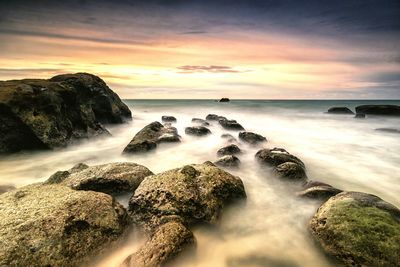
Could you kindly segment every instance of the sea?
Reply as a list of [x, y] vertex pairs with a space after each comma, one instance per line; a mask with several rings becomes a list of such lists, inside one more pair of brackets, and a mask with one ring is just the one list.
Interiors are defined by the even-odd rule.
[[[262, 147], [269, 148], [280, 147], [297, 156], [305, 163], [309, 179], [326, 183], [345, 191], [359, 191], [374, 194], [400, 208], [400, 134], [378, 131], [377, 128], [400, 128], [400, 117], [369, 117], [357, 120], [353, 115], [335, 115], [325, 113], [330, 107], [343, 106], [354, 110], [356, 106], [366, 104], [391, 104], [400, 105], [400, 100], [232, 100], [226, 104], [211, 100], [124, 100], [131, 110], [133, 117], [131, 122], [120, 125], [106, 126], [112, 136], [102, 138], [86, 140], [58, 150], [41, 152], [23, 152], [10, 156], [0, 158], [0, 184], [20, 187], [28, 184], [45, 181], [50, 175], [59, 170], [66, 170], [81, 162], [91, 165], [128, 161], [143, 164], [155, 173], [190, 164], [217, 160], [216, 150], [227, 145], [221, 134], [230, 133], [237, 138], [238, 132], [225, 130], [217, 123], [210, 124], [211, 135], [204, 137], [186, 136], [184, 128], [192, 125], [191, 118], [204, 118], [211, 113], [237, 120], [245, 129], [266, 136], [267, 142], [263, 145], [255, 147], [240, 143], [243, 152], [239, 157], [241, 161], [240, 168], [227, 170], [243, 180], [248, 200], [226, 208], [218, 224], [214, 226], [196, 226], [193, 230], [197, 243], [196, 251], [179, 256], [172, 266], [198, 267], [202, 266], [229, 267], [335, 266], [323, 254], [310, 235], [308, 228], [308, 222], [322, 202], [298, 198], [294, 184], [277, 179], [260, 167], [253, 156]], [[182, 143], [160, 144], [157, 149], [146, 154], [128, 155], [120, 153], [138, 131], [153, 121], [161, 121], [161, 115], [175, 116], [178, 122], [174, 124], [182, 138]], [[129, 255], [136, 251], [146, 240], [134, 227], [125, 240], [93, 262], [93, 266], [100, 267], [118, 266]], [[127, 206], [129, 195], [118, 198], [123, 205]]]

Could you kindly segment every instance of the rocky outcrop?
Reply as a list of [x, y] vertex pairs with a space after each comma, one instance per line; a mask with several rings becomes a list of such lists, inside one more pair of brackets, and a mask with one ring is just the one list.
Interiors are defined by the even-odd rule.
[[218, 101], [221, 102], [230, 102], [230, 99], [228, 98], [222, 98]]
[[189, 135], [202, 136], [208, 135], [211, 134], [211, 131], [207, 128], [203, 126], [194, 126], [192, 127], [186, 127], [185, 129], [185, 133]]
[[267, 140], [265, 137], [255, 133], [251, 132], [240, 132], [239, 135], [239, 139], [244, 142], [247, 143], [254, 145], [265, 142], [267, 142]]
[[123, 151], [123, 153], [132, 153], [145, 152], [156, 148], [158, 143], [169, 142], [180, 142], [180, 136], [179, 136], [176, 128], [172, 127], [167, 127], [158, 122], [153, 122], [145, 127], [137, 133]]
[[374, 115], [393, 116], [400, 116], [400, 106], [398, 105], [362, 105], [356, 107], [356, 113], [361, 113], [369, 115]]
[[149, 241], [135, 254], [126, 260], [124, 264], [133, 263], [127, 266], [158, 266], [162, 265], [187, 246], [193, 243], [193, 237], [187, 227], [193, 224], [202, 222], [215, 223], [219, 217], [222, 210], [225, 205], [235, 200], [245, 198], [246, 196], [243, 184], [240, 179], [217, 167], [210, 162], [201, 164], [187, 165], [181, 168], [171, 170], [148, 177], [139, 185], [129, 202], [129, 211], [134, 222], [142, 227], [150, 236]]
[[168, 222], [162, 225], [153, 233], [145, 244], [138, 251], [126, 258], [120, 267], [151, 267], [164, 266], [176, 257], [180, 253], [195, 246], [195, 239], [192, 232], [180, 222], [171, 221], [173, 222]]
[[348, 108], [346, 107], [333, 107], [328, 109], [327, 113], [332, 114], [353, 114], [355, 113]]
[[241, 152], [240, 148], [236, 145], [235, 144], [231, 144], [231, 145], [226, 146], [222, 148], [217, 151], [217, 155], [222, 156], [228, 155], [232, 155], [237, 154]]
[[241, 125], [235, 120], [219, 119], [219, 123], [224, 129], [231, 130], [239, 131], [244, 130], [243, 126]]
[[92, 257], [109, 248], [110, 244], [122, 236], [129, 223], [125, 209], [110, 196], [106, 194], [90, 191], [77, 191], [65, 186], [57, 185], [45, 185], [37, 184], [23, 187], [0, 195], [0, 266], [83, 266]]
[[117, 194], [125, 192], [133, 192], [143, 180], [146, 177], [153, 174], [149, 169], [144, 166], [135, 163], [125, 162], [120, 162], [116, 163], [112, 163], [100, 165], [90, 166], [83, 164], [78, 164], [68, 171], [59, 171], [52, 175], [45, 183], [48, 184], [59, 184], [71, 187], [72, 189], [79, 190], [88, 190], [101, 192], [111, 194]]
[[220, 158], [216, 161], [214, 163], [219, 166], [226, 167], [237, 167], [241, 164], [240, 159], [233, 155], [226, 155]]
[[373, 195], [357, 192], [344, 192], [332, 197], [321, 206], [313, 217], [310, 222], [310, 227], [311, 233], [327, 254], [334, 258], [341, 264], [345, 266], [398, 266], [400, 258], [400, 210], [394, 206]]
[[0, 81], [0, 153], [10, 153], [22, 150], [49, 149], [66, 146], [75, 140], [96, 136], [109, 133], [102, 124], [119, 123], [131, 119], [131, 113], [129, 109], [120, 99], [99, 77], [84, 73], [58, 75], [48, 80], [34, 79]]
[[177, 119], [173, 116], [162, 116], [162, 122], [177, 122]]

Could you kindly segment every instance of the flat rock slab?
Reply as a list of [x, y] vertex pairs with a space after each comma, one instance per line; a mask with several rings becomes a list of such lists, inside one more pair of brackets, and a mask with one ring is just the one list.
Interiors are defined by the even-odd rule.
[[109, 247], [111, 243], [121, 237], [130, 222], [125, 209], [110, 196], [106, 194], [90, 191], [77, 191], [65, 186], [57, 185], [45, 185], [37, 184], [23, 187], [0, 195], [0, 266], [81, 266], [91, 258]]
[[113, 163], [91, 166], [90, 167], [84, 164], [79, 164], [68, 171], [55, 172], [46, 182], [48, 184], [54, 184], [56, 183], [68, 186], [76, 190], [89, 190], [112, 194], [117, 194], [125, 192], [133, 192], [143, 180], [146, 177], [153, 174], [147, 167], [135, 163], [125, 162], [121, 162], [117, 163]]
[[313, 217], [310, 222], [310, 227], [311, 233], [327, 254], [331, 256], [345, 266], [398, 266], [400, 259], [400, 210], [394, 206], [373, 195], [359, 192], [344, 192], [332, 197], [321, 206]]

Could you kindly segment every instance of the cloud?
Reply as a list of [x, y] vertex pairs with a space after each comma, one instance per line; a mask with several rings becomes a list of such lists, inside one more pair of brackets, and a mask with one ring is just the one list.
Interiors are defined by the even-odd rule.
[[191, 73], [202, 73], [206, 72], [211, 73], [237, 73], [242, 72], [237, 70], [236, 70], [231, 67], [227, 66], [223, 66], [213, 65], [208, 66], [190, 65], [184, 65], [186, 66], [181, 66], [176, 68], [180, 71], [178, 73], [188, 74]]

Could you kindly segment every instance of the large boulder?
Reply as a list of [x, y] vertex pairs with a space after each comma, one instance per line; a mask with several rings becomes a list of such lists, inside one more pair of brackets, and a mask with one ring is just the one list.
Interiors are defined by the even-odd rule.
[[218, 101], [221, 102], [230, 102], [230, 99], [228, 98], [222, 98]]
[[257, 144], [265, 142], [267, 142], [267, 140], [264, 136], [251, 132], [240, 132], [239, 135], [239, 139], [244, 142], [247, 143], [254, 145]]
[[180, 137], [175, 127], [167, 127], [156, 121], [146, 126], [136, 134], [130, 142], [123, 151], [123, 153], [132, 153], [145, 152], [156, 148], [158, 143], [169, 142], [180, 142]]
[[222, 148], [217, 151], [217, 155], [222, 156], [228, 155], [232, 155], [237, 154], [241, 152], [240, 148], [236, 145], [235, 144], [231, 144]]
[[332, 197], [321, 206], [313, 217], [310, 222], [310, 229], [313, 236], [325, 251], [329, 255], [336, 259], [345, 266], [398, 266], [400, 259], [400, 210], [394, 206], [373, 195], [357, 192], [344, 192]]
[[34, 79], [0, 81], [0, 153], [10, 153], [22, 150], [49, 149], [60, 147], [64, 147], [75, 140], [105, 134], [109, 134], [102, 124], [119, 123], [131, 119], [131, 113], [129, 109], [113, 91], [109, 88], [103, 80], [96, 76], [85, 73], [76, 73], [56, 76], [48, 80]]
[[139, 186], [135, 191], [129, 202], [129, 210], [133, 218], [136, 223], [143, 226], [147, 229], [153, 229], [162, 224], [166, 221], [178, 219], [186, 224], [190, 224], [196, 222], [215, 222], [218, 218], [223, 206], [230, 201], [246, 197], [245, 191], [242, 181], [238, 178], [219, 168], [210, 162], [205, 163], [189, 165], [147, 177]]
[[125, 209], [110, 196], [106, 194], [90, 191], [77, 191], [65, 186], [57, 185], [45, 185], [38, 184], [23, 187], [0, 195], [0, 266], [85, 266], [91, 258], [109, 248], [112, 243], [122, 236], [129, 223]]
[[188, 227], [193, 224], [202, 222], [215, 223], [225, 205], [235, 200], [245, 198], [246, 195], [243, 184], [239, 177], [234, 176], [217, 167], [210, 162], [199, 164], [187, 165], [181, 168], [171, 170], [148, 177], [139, 185], [129, 202], [129, 210], [134, 223], [143, 227], [150, 237], [144, 246], [125, 260], [123, 266], [137, 267], [162, 266], [183, 250], [194, 244], [194, 237]]
[[346, 107], [333, 107], [328, 109], [327, 113], [332, 114], [353, 114], [355, 113], [348, 108]]
[[133, 192], [143, 180], [146, 177], [153, 174], [147, 167], [135, 163], [125, 162], [119, 162], [117, 163], [113, 163], [91, 166], [90, 167], [84, 164], [78, 164], [68, 171], [59, 171], [52, 175], [45, 183], [48, 184], [59, 184], [68, 186], [76, 190], [89, 190], [112, 194], [117, 194], [125, 192]]
[[400, 106], [398, 105], [362, 105], [356, 107], [356, 113], [361, 113], [369, 115], [377, 115], [396, 116], [400, 116]]

